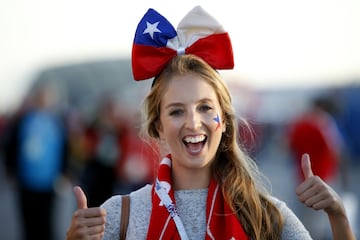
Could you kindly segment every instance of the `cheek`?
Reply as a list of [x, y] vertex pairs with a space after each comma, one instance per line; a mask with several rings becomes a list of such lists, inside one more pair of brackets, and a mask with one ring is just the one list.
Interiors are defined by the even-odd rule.
[[180, 121], [173, 120], [175, 119], [162, 118], [158, 128], [159, 133], [162, 138], [166, 138], [169, 136], [173, 136], [179, 131], [181, 124], [178, 122]]

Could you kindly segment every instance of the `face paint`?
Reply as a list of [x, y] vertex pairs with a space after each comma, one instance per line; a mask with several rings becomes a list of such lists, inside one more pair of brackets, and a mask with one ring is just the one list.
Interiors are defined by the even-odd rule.
[[212, 119], [217, 123], [216, 128], [215, 130], [219, 129], [221, 125], [220, 126], [221, 122], [219, 115], [217, 114], [218, 115], [214, 118]]

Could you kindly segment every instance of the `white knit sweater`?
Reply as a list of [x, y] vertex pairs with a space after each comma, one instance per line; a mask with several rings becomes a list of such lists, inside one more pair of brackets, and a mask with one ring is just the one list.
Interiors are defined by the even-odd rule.
[[[208, 189], [201, 189], [197, 190], [187, 190], [175, 191], [175, 199], [179, 214], [182, 220], [189, 239], [194, 240], [204, 239], [206, 228], [206, 212], [205, 214], [207, 193]], [[151, 185], [147, 185], [131, 193], [130, 196], [130, 215], [129, 224], [127, 232], [127, 239], [141, 240], [146, 239], [148, 227], [150, 219], [152, 205], [151, 202]], [[284, 219], [284, 224], [281, 239], [286, 240], [304, 240], [311, 239], [310, 235], [303, 225], [291, 210], [287, 207], [285, 203], [274, 197], [272, 197], [275, 204], [279, 209]], [[103, 239], [110, 240], [119, 239], [121, 206], [121, 195], [116, 195], [107, 200], [101, 207], [105, 208], [107, 214], [105, 234]]]

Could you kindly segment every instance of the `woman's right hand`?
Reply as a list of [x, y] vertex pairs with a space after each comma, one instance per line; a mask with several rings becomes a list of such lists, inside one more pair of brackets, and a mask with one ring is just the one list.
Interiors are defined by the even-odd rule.
[[71, 224], [67, 232], [67, 240], [78, 240], [82, 239], [91, 240], [95, 240], [102, 239], [104, 235], [106, 218], [106, 213], [105, 209], [99, 207], [89, 208], [87, 206], [87, 199], [84, 193], [80, 187], [76, 186], [74, 189], [75, 196], [77, 203], [77, 210], [73, 213]]

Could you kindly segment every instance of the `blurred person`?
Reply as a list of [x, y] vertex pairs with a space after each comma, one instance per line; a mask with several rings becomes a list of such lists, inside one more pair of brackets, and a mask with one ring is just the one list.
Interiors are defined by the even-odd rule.
[[4, 135], [8, 120], [8, 118], [7, 114], [0, 114], [0, 140], [1, 138], [0, 143], [4, 142], [3, 141]]
[[[5, 135], [8, 122], [8, 118], [7, 114], [0, 114], [0, 161], [2, 161], [3, 155], [4, 149], [4, 145], [6, 134]], [[2, 164], [4, 162], [1, 162], [1, 163]]]
[[[312, 169], [314, 174], [330, 185], [338, 191], [340, 191], [341, 183], [341, 174], [342, 164], [340, 160], [343, 152], [343, 139], [336, 122], [330, 111], [332, 112], [332, 106], [331, 99], [321, 96], [316, 98], [311, 102], [310, 107], [290, 124], [288, 135], [289, 146], [290, 152], [294, 159], [297, 172], [297, 182], [301, 182], [305, 179], [302, 173], [301, 161], [303, 153], [308, 153], [312, 160]], [[310, 209], [305, 207], [299, 206], [298, 213], [300, 218], [315, 239], [329, 239], [331, 236], [326, 214], [321, 214]]]
[[125, 194], [137, 189], [148, 183], [152, 182], [154, 176], [153, 167], [156, 154], [150, 146], [139, 138], [138, 131], [139, 118], [138, 114], [133, 115], [133, 110], [119, 104], [114, 97], [107, 94], [101, 101], [95, 116], [95, 121], [86, 128], [84, 133], [85, 149], [84, 169], [81, 179], [81, 183], [88, 196], [89, 206], [98, 206], [115, 193], [120, 193]]
[[128, 117], [122, 121], [127, 122], [127, 126], [124, 130], [123, 136], [121, 140], [123, 157], [121, 161], [118, 161], [117, 168], [117, 175], [118, 179], [116, 193], [121, 194], [125, 194], [133, 191], [149, 183], [153, 182], [155, 176], [155, 172], [157, 168], [157, 161], [159, 157], [158, 149], [153, 145], [151, 145], [146, 142], [139, 136], [141, 124], [141, 114], [138, 113], [130, 114], [135, 111], [128, 109], [122, 109], [122, 112], [126, 112]]
[[340, 118], [340, 123], [346, 139], [346, 144], [349, 150], [349, 155], [352, 165], [359, 167], [360, 165], [360, 124], [359, 126], [360, 118], [360, 85], [351, 85], [342, 90], [340, 97], [342, 101], [342, 110]]
[[[228, 87], [216, 69], [231, 69], [233, 65], [233, 58], [230, 40], [220, 24], [200, 7], [196, 7], [180, 22], [178, 34], [166, 19], [154, 10], [150, 8], [139, 24], [135, 37], [135, 44], [140, 44], [133, 47], [133, 71], [135, 80], [144, 80], [155, 76], [152, 87], [144, 102], [144, 132], [160, 144], [160, 149], [165, 155], [159, 166], [156, 179], [152, 185], [147, 185], [130, 194], [130, 212], [127, 229], [122, 224], [123, 196], [119, 195], [112, 197], [99, 207], [88, 208], [86, 196], [79, 186], [74, 188], [78, 208], [74, 213], [67, 234], [67, 239], [119, 239], [125, 231], [126, 239], [302, 239], [311, 239], [309, 233], [285, 203], [268, 193], [263, 186], [261, 175], [255, 163], [238, 145], [238, 120], [233, 109], [231, 97]], [[317, 193], [311, 190], [312, 182], [310, 180], [298, 189], [299, 198], [310, 206], [322, 208], [328, 213], [334, 232], [334, 239], [354, 239], [343, 211], [336, 210], [341, 203], [340, 198], [318, 207], [312, 199], [313, 195], [317, 200]], [[186, 36], [191, 38], [206, 29], [208, 33], [191, 44], [177, 48], [181, 54], [176, 54], [166, 47], [154, 49], [149, 46], [168, 34], [178, 40]], [[164, 53], [168, 50], [175, 55], [164, 55], [165, 61], [158, 69], [144, 60], [154, 61], [158, 58], [152, 54], [158, 50]], [[332, 195], [330, 191], [324, 191], [326, 196]], [[307, 179], [314, 179], [308, 174]], [[304, 168], [307, 173], [312, 170]], [[194, 45], [199, 47], [197, 52]], [[191, 53], [185, 51], [195, 51]]]
[[68, 143], [69, 147], [68, 154], [68, 169], [69, 175], [72, 181], [79, 181], [79, 178], [82, 174], [86, 160], [88, 157], [89, 152], [87, 148], [87, 143], [85, 134], [85, 129], [86, 125], [84, 116], [81, 113], [78, 108], [68, 108], [66, 111], [66, 119], [68, 131]]
[[120, 121], [118, 106], [113, 96], [108, 94], [104, 94], [95, 113], [94, 120], [87, 126], [85, 126], [84, 137], [85, 150], [84, 167], [80, 181], [80, 182], [88, 196], [89, 206], [98, 206], [113, 194], [117, 178], [116, 166], [123, 158], [123, 144], [122, 140], [126, 131], [124, 122]]
[[325, 181], [332, 184], [338, 179], [340, 167], [340, 159], [343, 149], [343, 139], [335, 120], [332, 115], [329, 114], [328, 109], [331, 101], [324, 97], [319, 97], [312, 101], [308, 110], [303, 113], [290, 124], [289, 135], [289, 146], [295, 160], [296, 158], [297, 160], [296, 164], [298, 172], [298, 179], [303, 180], [304, 178], [301, 169], [301, 161], [299, 160], [304, 152], [310, 153], [309, 154], [313, 160], [312, 168], [315, 174], [322, 178]]
[[14, 116], [10, 121], [5, 144], [5, 157], [7, 173], [8, 177], [13, 177], [16, 181], [15, 185], [18, 191], [18, 201], [24, 229], [23, 236], [26, 240], [41, 239], [46, 240], [54, 238], [53, 223], [53, 215], [55, 195], [55, 186], [59, 180], [65, 174], [67, 162], [67, 133], [63, 118], [57, 108], [56, 104], [57, 99], [56, 97], [57, 93], [53, 86], [45, 84], [39, 87], [33, 91], [21, 109]]

